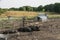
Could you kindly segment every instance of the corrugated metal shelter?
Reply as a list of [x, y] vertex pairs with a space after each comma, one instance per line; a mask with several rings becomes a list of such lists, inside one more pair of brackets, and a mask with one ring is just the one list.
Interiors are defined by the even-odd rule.
[[48, 18], [47, 14], [41, 13], [38, 15], [38, 20], [42, 20], [40, 21], [45, 22], [49, 19]]

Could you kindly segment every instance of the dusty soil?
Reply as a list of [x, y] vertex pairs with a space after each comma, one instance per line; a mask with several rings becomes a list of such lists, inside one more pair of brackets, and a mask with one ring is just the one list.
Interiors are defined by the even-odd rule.
[[[37, 24], [36, 25], [40, 26], [40, 31], [34, 31], [34, 32], [19, 32], [8, 38], [8, 40], [60, 40], [60, 19], [49, 19], [49, 21], [48, 22], [36, 22]], [[17, 20], [16, 23], [18, 23], [19, 26], [19, 22]], [[34, 24], [35, 22], [33, 24]], [[17, 24], [16, 25], [17, 26]], [[15, 22], [15, 21], [14, 22]]]

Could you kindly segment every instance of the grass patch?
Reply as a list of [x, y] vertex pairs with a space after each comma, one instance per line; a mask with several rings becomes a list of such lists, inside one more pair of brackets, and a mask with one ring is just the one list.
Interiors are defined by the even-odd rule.
[[48, 18], [60, 18], [60, 15], [48, 15]]

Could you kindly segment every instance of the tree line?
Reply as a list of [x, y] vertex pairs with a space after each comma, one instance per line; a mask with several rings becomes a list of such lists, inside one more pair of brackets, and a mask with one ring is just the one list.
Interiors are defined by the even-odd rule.
[[9, 8], [8, 10], [20, 11], [37, 11], [35, 12], [39, 11], [39, 12], [43, 10], [43, 6], [41, 5], [38, 7], [37, 7], [25, 6], [17, 8], [12, 7], [14, 8]]
[[60, 13], [60, 3], [54, 3], [56, 4], [51, 4], [43, 6], [41, 5], [37, 7], [25, 6], [17, 8], [11, 7], [13, 8], [5, 9], [0, 8], [0, 13], [4, 13], [3, 12], [8, 10], [8, 11], [12, 10], [15, 11], [31, 11], [40, 12], [44, 11], [47, 12], [55, 12]]
[[54, 3], [56, 4], [52, 4], [44, 6], [45, 11], [51, 12], [55, 12], [60, 13], [60, 3]]

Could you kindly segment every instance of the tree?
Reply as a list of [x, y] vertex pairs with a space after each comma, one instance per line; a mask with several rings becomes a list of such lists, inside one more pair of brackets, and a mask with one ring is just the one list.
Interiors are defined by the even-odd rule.
[[32, 7], [33, 11], [37, 11], [37, 7]]
[[15, 11], [19, 9], [17, 8], [11, 7], [13, 8], [9, 8], [9, 10], [12, 10]]
[[54, 6], [54, 11], [60, 13], [60, 3], [55, 3]]
[[43, 10], [43, 6], [41, 5], [37, 8], [37, 12], [38, 10], [39, 12]]
[[33, 11], [33, 8], [29, 6], [22, 6], [24, 7], [26, 11]]
[[45, 11], [54, 12], [60, 13], [60, 3], [54, 3], [56, 4], [51, 4], [44, 6]]
[[22, 11], [26, 11], [25, 7], [21, 7], [17, 10]]
[[47, 5], [43, 8], [45, 8], [45, 11], [54, 12], [54, 5], [52, 4], [48, 5]]

